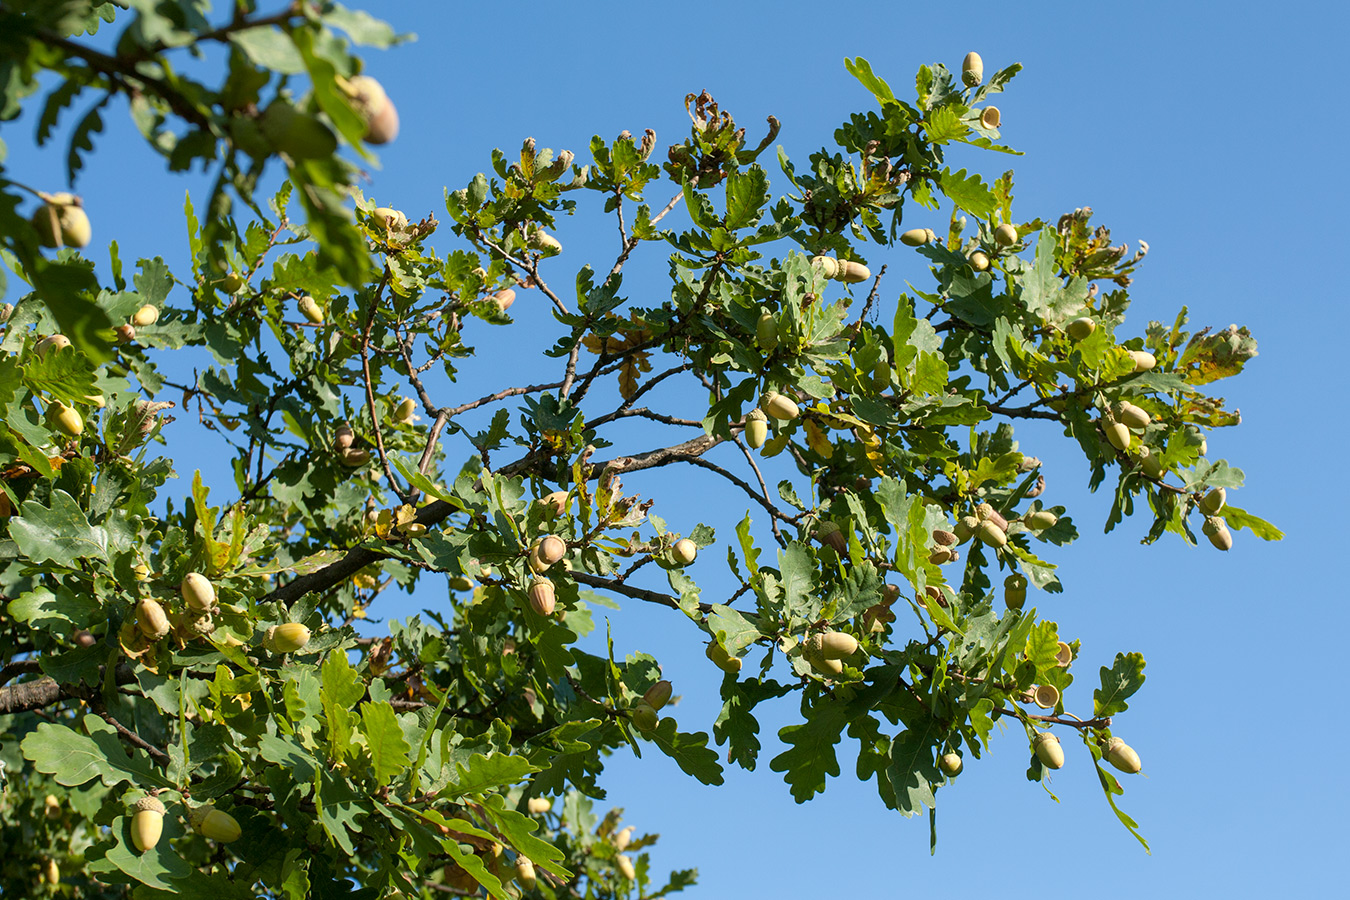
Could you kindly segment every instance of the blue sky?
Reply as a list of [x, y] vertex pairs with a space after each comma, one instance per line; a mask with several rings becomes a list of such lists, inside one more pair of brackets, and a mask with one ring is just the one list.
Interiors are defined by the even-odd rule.
[[[1148, 523], [1136, 519], [1103, 536], [1109, 498], [1085, 491], [1087, 469], [1073, 446], [1049, 429], [1027, 429], [1022, 449], [1047, 461], [1047, 502], [1068, 504], [1083, 537], [1059, 558], [1067, 593], [1031, 601], [1085, 647], [1075, 670], [1081, 686], [1120, 649], [1144, 653], [1149, 681], [1114, 729], [1140, 752], [1147, 777], [1128, 778], [1123, 802], [1154, 847], [1150, 858], [1114, 820], [1080, 747], [1054, 781], [1059, 804], [1024, 778], [1025, 743], [1011, 731], [939, 795], [939, 855], [929, 858], [926, 822], [898, 817], [852, 776], [852, 747], [841, 745], [842, 776], [816, 801], [799, 807], [767, 763], [792, 709], [761, 717], [766, 746], [756, 773], [729, 769], [727, 786], [705, 789], [659, 756], [609, 761], [609, 798], [639, 830], [660, 831], [655, 868], [700, 868], [699, 898], [865, 896], [939, 890], [951, 898], [1072, 890], [1109, 897], [1328, 895], [1342, 883], [1332, 864], [1346, 840], [1347, 778], [1338, 753], [1350, 735], [1335, 701], [1349, 620], [1338, 553], [1348, 492], [1333, 462], [1344, 445], [1345, 201], [1344, 39], [1350, 16], [1332, 3], [909, 4], [687, 3], [675, 5], [587, 2], [530, 7], [434, 2], [369, 3], [366, 8], [420, 39], [370, 58], [369, 68], [400, 106], [402, 135], [383, 151], [368, 192], [414, 216], [445, 213], [441, 193], [488, 169], [491, 149], [515, 150], [526, 135], [583, 157], [590, 136], [655, 128], [660, 149], [685, 136], [684, 94], [707, 89], [758, 138], [770, 113], [784, 123], [777, 142], [801, 165], [850, 111], [870, 109], [870, 97], [843, 68], [843, 57], [862, 56], [905, 97], [917, 66], [980, 51], [989, 70], [1019, 61], [1026, 67], [1001, 100], [1004, 139], [1027, 156], [960, 159], [990, 175], [1015, 168], [1017, 216], [1050, 218], [1088, 204], [1118, 239], [1153, 248], [1134, 284], [1128, 329], [1190, 307], [1192, 326], [1249, 325], [1262, 353], [1224, 392], [1245, 423], [1210, 436], [1210, 454], [1245, 469], [1248, 482], [1233, 501], [1285, 529], [1286, 541], [1267, 545], [1240, 531], [1229, 554], [1167, 542], [1140, 547]], [[186, 253], [181, 211], [185, 189], [201, 199], [201, 179], [167, 175], [122, 117], [105, 116], [113, 125], [78, 186], [95, 225], [95, 246], [116, 234], [125, 259], [161, 255], [181, 271]], [[683, 730], [709, 730], [721, 701], [696, 633], [666, 611], [633, 603], [611, 617], [617, 649], [654, 651], [684, 699], [674, 710]], [[517, 324], [478, 341], [487, 358], [445, 400], [458, 402], [491, 390], [506, 358], [528, 378], [558, 328], [536, 292], [511, 309]], [[678, 531], [705, 520], [726, 540], [747, 506], [698, 472], [681, 472], [680, 490], [662, 489], [662, 476], [628, 479]], [[567, 250], [551, 264], [557, 285], [569, 285], [579, 265], [612, 260], [618, 238], [594, 197], [556, 230]], [[33, 152], [28, 117], [4, 126], [11, 177], [61, 190], [64, 147]], [[177, 424], [169, 451], [186, 477], [197, 464], [224, 494], [229, 476], [186, 422]], [[633, 295], [659, 303], [665, 263], [654, 246], [626, 283]], [[709, 597], [727, 594], [723, 544], [693, 568]], [[923, 270], [896, 251], [884, 297], [892, 306], [906, 278], [922, 286]], [[672, 392], [664, 400], [691, 412], [696, 398]], [[434, 606], [439, 588], [417, 599]]]

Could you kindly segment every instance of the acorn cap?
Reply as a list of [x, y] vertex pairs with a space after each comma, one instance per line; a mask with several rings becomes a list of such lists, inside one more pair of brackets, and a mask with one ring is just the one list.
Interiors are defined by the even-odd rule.
[[1033, 694], [1033, 702], [1039, 707], [1045, 709], [1050, 709], [1055, 707], [1059, 703], [1060, 697], [1060, 693], [1058, 689], [1052, 685], [1044, 684], [1035, 686]]
[[134, 807], [137, 812], [144, 811], [149, 811], [158, 813], [162, 815], [166, 813], [166, 809], [162, 802], [155, 797], [151, 796], [146, 796], [137, 800]]

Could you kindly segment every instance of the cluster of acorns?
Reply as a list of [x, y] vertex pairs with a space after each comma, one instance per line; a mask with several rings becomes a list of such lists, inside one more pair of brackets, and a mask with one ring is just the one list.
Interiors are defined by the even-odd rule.
[[[131, 837], [136, 848], [143, 853], [155, 847], [163, 834], [163, 820], [167, 811], [165, 806], [157, 797], [148, 795], [137, 800], [131, 822]], [[190, 826], [201, 835], [220, 843], [229, 843], [239, 839], [242, 833], [240, 825], [231, 815], [215, 808], [212, 804], [207, 803], [188, 810], [188, 819]]]
[[[1119, 771], [1128, 774], [1138, 774], [1143, 768], [1138, 754], [1126, 743], [1118, 737], [1103, 738], [1101, 746], [1103, 758]], [[1038, 731], [1032, 740], [1032, 749], [1035, 756], [1045, 768], [1058, 770], [1063, 767], [1065, 760], [1064, 752], [1058, 737], [1049, 731]]]
[[[149, 597], [143, 598], [135, 605], [134, 629], [141, 639], [140, 644], [157, 642], [173, 631], [184, 641], [210, 636], [216, 629], [214, 618], [220, 611], [214, 586], [207, 578], [199, 573], [188, 573], [180, 584], [180, 594], [184, 602], [184, 609], [171, 617], [157, 600]], [[290, 653], [299, 651], [307, 645], [311, 637], [310, 628], [300, 623], [290, 622], [268, 628], [264, 635], [263, 647], [274, 653]], [[149, 577], [149, 568], [141, 564], [136, 567], [137, 578], [144, 580]], [[124, 642], [130, 645], [134, 642], [126, 639], [133, 635], [124, 634]], [[130, 620], [124, 628], [130, 630], [134, 624]]]

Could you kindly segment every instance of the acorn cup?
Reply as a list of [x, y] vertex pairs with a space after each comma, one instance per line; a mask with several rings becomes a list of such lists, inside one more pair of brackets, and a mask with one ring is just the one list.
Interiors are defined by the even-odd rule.
[[1032, 701], [1037, 706], [1044, 709], [1052, 709], [1056, 707], [1060, 699], [1060, 693], [1058, 689], [1052, 685], [1043, 684], [1035, 686], [1032, 690]]

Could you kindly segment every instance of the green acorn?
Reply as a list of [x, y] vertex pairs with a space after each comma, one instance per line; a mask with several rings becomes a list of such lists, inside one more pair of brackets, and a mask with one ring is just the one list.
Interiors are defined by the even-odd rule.
[[[1008, 247], [1018, 242], [1018, 233], [1016, 227], [1010, 224], [1004, 224], [997, 227], [994, 232], [994, 238], [996, 243], [1001, 246]], [[997, 110], [994, 106], [985, 111], [993, 110], [997, 116]]]
[[1200, 510], [1205, 514], [1209, 516], [1213, 516], [1223, 509], [1226, 503], [1226, 489], [1222, 487], [1217, 487], [1212, 489], [1204, 495], [1198, 503]]
[[912, 247], [917, 247], [936, 240], [936, 235], [931, 229], [923, 228], [916, 228], [905, 231], [900, 238], [902, 244]]
[[655, 708], [645, 701], [639, 701], [633, 708], [631, 715], [633, 725], [640, 733], [647, 734], [655, 730], [659, 722], [659, 716]]
[[962, 771], [963, 765], [963, 760], [959, 755], [953, 752], [949, 752], [942, 755], [939, 759], [939, 766], [943, 773], [950, 777], [954, 777]]
[[1048, 732], [1038, 732], [1033, 741], [1033, 751], [1044, 767], [1051, 769], [1061, 769], [1064, 763], [1064, 753], [1058, 737]]
[[731, 656], [721, 644], [714, 640], [707, 645], [706, 655], [717, 667], [730, 674], [736, 674], [742, 669], [743, 661], [740, 657]]
[[747, 444], [754, 449], [762, 447], [767, 439], [768, 432], [767, 417], [761, 409], [754, 409], [747, 414], [744, 432]]
[[1004, 594], [1005, 606], [1009, 609], [1018, 610], [1022, 609], [1027, 596], [1028, 580], [1023, 574], [1015, 573], [1006, 578], [1004, 584]]
[[1040, 510], [1024, 517], [1024, 522], [1032, 531], [1041, 531], [1052, 527], [1057, 523], [1058, 519], [1056, 514], [1048, 510]]
[[166, 810], [163, 804], [155, 797], [145, 796], [137, 801], [131, 823], [132, 840], [138, 851], [145, 852], [156, 846], [162, 834], [164, 817]]
[[1121, 401], [1113, 406], [1113, 414], [1118, 421], [1132, 428], [1145, 428], [1151, 420], [1149, 414], [1139, 407], [1125, 401]]
[[779, 344], [778, 324], [777, 319], [772, 313], [766, 311], [761, 314], [756, 323], [756, 340], [761, 349], [770, 354]]
[[1065, 330], [1066, 333], [1072, 341], [1077, 342], [1084, 340], [1092, 334], [1096, 328], [1096, 322], [1091, 318], [1086, 316], [1073, 319], [1065, 324]]
[[1007, 543], [1007, 536], [1005, 531], [992, 521], [986, 520], [980, 522], [976, 530], [976, 536], [985, 543], [995, 548], [1003, 548]]
[[793, 400], [775, 391], [767, 391], [761, 398], [760, 407], [770, 416], [781, 421], [788, 421], [798, 418], [800, 414], [800, 408]]
[[1118, 737], [1112, 737], [1107, 744], [1104, 751], [1104, 756], [1110, 764], [1119, 770], [1127, 774], [1138, 774], [1142, 768], [1139, 756], [1131, 747]]
[[264, 647], [272, 652], [285, 654], [296, 652], [304, 648], [311, 638], [310, 629], [303, 624], [291, 622], [269, 627], [264, 636]]
[[1233, 544], [1233, 538], [1224, 521], [1214, 517], [1206, 517], [1202, 530], [1216, 549], [1223, 551], [1230, 550]]

